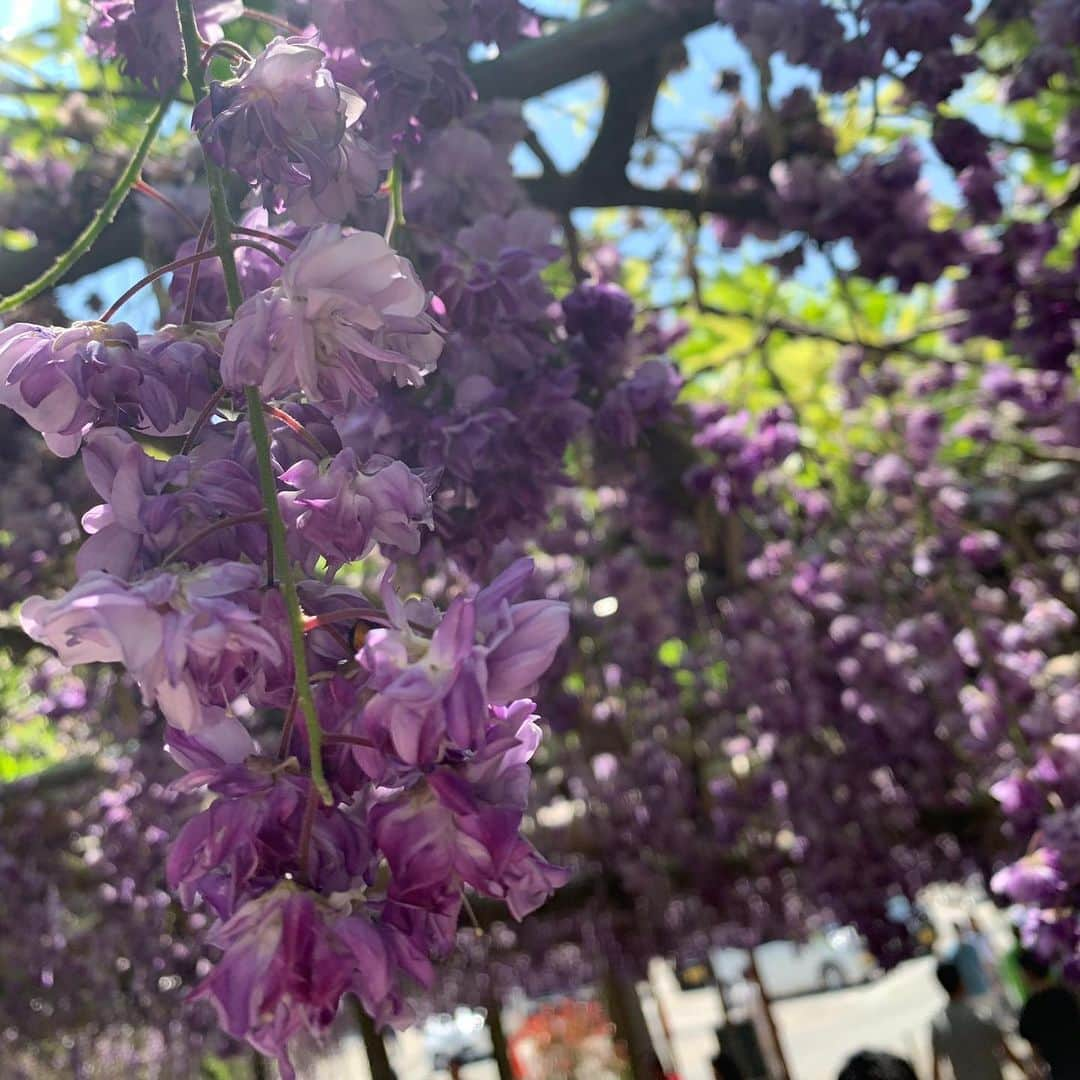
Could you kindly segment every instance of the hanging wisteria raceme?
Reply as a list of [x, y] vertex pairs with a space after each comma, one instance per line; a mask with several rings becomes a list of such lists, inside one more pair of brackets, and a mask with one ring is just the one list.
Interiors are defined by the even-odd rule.
[[[443, 613], [396, 590], [394, 564], [419, 553], [437, 513], [432, 498], [450, 454], [426, 454], [414, 469], [395, 456], [395, 437], [378, 434], [374, 402], [391, 387], [407, 408], [454, 339], [486, 318], [441, 274], [449, 300], [437, 302], [390, 240], [403, 237], [404, 142], [423, 153], [428, 126], [450, 123], [470, 102], [460, 45], [440, 19], [419, 35], [389, 18], [370, 55], [354, 54], [355, 89], [335, 78], [350, 62], [313, 34], [272, 40], [255, 59], [236, 55], [236, 78], [203, 86], [223, 21], [241, 11], [96, 5], [90, 39], [154, 90], [171, 89], [184, 66], [197, 102], [193, 124], [209, 160], [212, 214], [202, 235], [184, 240], [172, 289], [175, 323], [145, 335], [109, 318], [64, 329], [19, 323], [0, 332], [3, 397], [62, 456], [79, 455], [101, 503], [86, 512], [75, 586], [57, 597], [24, 599], [21, 626], [68, 665], [120, 664], [165, 719], [167, 752], [186, 775], [173, 789], [207, 794], [208, 803], [169, 838], [168, 882], [185, 907], [216, 919], [207, 939], [221, 954], [192, 997], [213, 1004], [223, 1029], [289, 1066], [289, 1041], [326, 1030], [348, 991], [380, 1025], [408, 1019], [407, 990], [432, 982], [432, 962], [452, 948], [465, 889], [504, 901], [516, 919], [537, 908], [566, 878], [520, 834], [541, 727], [530, 695], [568, 629], [567, 608], [557, 600], [521, 600], [533, 564], [518, 559], [486, 586], [460, 590]], [[518, 363], [559, 348], [538, 271], [556, 255], [547, 218], [489, 216], [446, 240], [472, 251], [467, 290], [501, 313], [500, 343], [530, 327]], [[429, 85], [402, 111], [397, 68], [420, 45], [434, 79], [465, 87], [457, 107], [441, 110], [443, 88]], [[377, 598], [335, 581], [341, 568], [377, 554], [387, 566]], [[264, 206], [231, 222], [221, 176], [237, 176]], [[386, 235], [338, 224], [358, 216], [390, 221]], [[326, 12], [326, 39], [359, 32]], [[491, 381], [472, 390], [473, 403], [497, 395]], [[266, 716], [278, 719], [278, 737], [267, 735]]]

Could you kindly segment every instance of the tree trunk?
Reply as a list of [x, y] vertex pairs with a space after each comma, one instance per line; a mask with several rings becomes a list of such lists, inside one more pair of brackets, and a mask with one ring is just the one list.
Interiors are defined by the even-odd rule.
[[396, 1074], [390, 1063], [384, 1040], [375, 1027], [374, 1023], [357, 1000], [355, 1007], [360, 1029], [366, 1049], [372, 1080], [397, 1080]]
[[754, 949], [750, 948], [748, 952], [749, 958], [749, 971], [754, 982], [757, 986], [763, 1013], [780, 1069], [782, 1080], [789, 1080], [790, 1076], [783, 1045], [773, 1014], [771, 1000], [762, 982], [756, 961]]
[[501, 1003], [493, 992], [487, 1003], [486, 1021], [492, 1041], [494, 1060], [498, 1070], [499, 1080], [515, 1080], [509, 1057], [508, 1044], [502, 1021]]
[[634, 979], [622, 970], [611, 968], [606, 979], [606, 997], [617, 1036], [626, 1048], [631, 1080], [656, 1080], [663, 1075], [662, 1067], [652, 1042]]

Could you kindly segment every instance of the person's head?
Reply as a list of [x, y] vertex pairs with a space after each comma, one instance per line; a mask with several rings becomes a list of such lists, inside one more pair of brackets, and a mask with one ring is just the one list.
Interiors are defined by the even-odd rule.
[[1048, 964], [1032, 951], [1027, 949], [1022, 949], [1017, 960], [1018, 965], [1025, 981], [1029, 987], [1038, 988], [1050, 982], [1050, 969]]
[[721, 1051], [712, 1059], [711, 1063], [715, 1080], [742, 1080], [742, 1073], [733, 1057], [729, 1054]]
[[940, 962], [936, 970], [936, 976], [940, 984], [951, 999], [958, 999], [964, 996], [964, 987], [959, 969], [955, 964], [948, 962]]
[[916, 1072], [908, 1062], [889, 1053], [876, 1051], [860, 1051], [849, 1059], [840, 1073], [837, 1080], [917, 1080]]

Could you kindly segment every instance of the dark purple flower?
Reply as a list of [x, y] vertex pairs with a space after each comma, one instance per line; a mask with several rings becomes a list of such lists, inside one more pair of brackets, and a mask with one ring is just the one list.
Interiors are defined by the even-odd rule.
[[[313, 894], [285, 883], [244, 905], [234, 916], [212, 933], [210, 940], [224, 953], [192, 996], [192, 1000], [207, 1000], [216, 1008], [221, 1025], [232, 1037], [247, 1039], [258, 1051], [276, 1058], [283, 1077], [290, 1080], [296, 1077], [288, 1057], [288, 1042], [303, 1031], [320, 1035], [336, 1016], [341, 998], [355, 977], [358, 957], [345, 948], [332, 931], [335, 914]], [[372, 950], [363, 951], [366, 961], [384, 959]], [[387, 978], [377, 968], [371, 973], [376, 982]]]
[[582, 283], [561, 300], [567, 334], [581, 336], [592, 350], [605, 351], [623, 344], [633, 326], [635, 311], [634, 302], [625, 291], [616, 285]]
[[488, 214], [458, 233], [455, 250], [445, 253], [435, 281], [436, 290], [444, 304], [452, 327], [474, 339], [484, 339], [502, 330], [520, 333], [524, 325], [544, 320], [552, 298], [540, 275], [542, 270], [558, 256], [559, 249], [552, 241], [554, 221], [547, 213], [531, 209], [518, 211], [508, 216]]
[[324, 465], [303, 459], [282, 475], [282, 483], [296, 490], [281, 494], [279, 501], [297, 558], [306, 565], [322, 555], [331, 573], [347, 562], [365, 557], [377, 542], [385, 552], [416, 554], [420, 548], [422, 527], [431, 528], [431, 498], [422, 479], [401, 462], [385, 458], [373, 458], [362, 466], [354, 451], [346, 448]]
[[[123, 72], [157, 92], [172, 92], [183, 75], [183, 52], [177, 8], [172, 0], [92, 0], [87, 35], [93, 50], [106, 59], [120, 58]], [[242, 16], [242, 0], [195, 0], [194, 6], [197, 25], [204, 40], [215, 42], [224, 37], [220, 25]]]
[[[314, 201], [343, 176], [357, 197], [370, 196], [378, 189], [379, 161], [353, 130], [363, 113], [364, 103], [354, 92], [337, 84], [327, 66], [324, 49], [306, 38], [273, 39], [241, 78], [228, 83], [211, 83], [210, 92], [196, 108], [191, 121], [208, 156], [252, 185], [259, 186], [267, 209], [278, 209], [300, 190]], [[325, 222], [328, 205], [319, 205]]]
[[228, 919], [243, 903], [291, 875], [302, 879], [324, 894], [343, 893], [362, 885], [372, 872], [372, 850], [363, 816], [335, 807], [307, 807], [312, 798], [311, 781], [264, 758], [254, 757], [243, 763], [195, 771], [176, 784], [178, 790], [193, 790], [204, 785], [219, 796], [209, 807], [189, 820], [171, 846], [167, 868], [170, 887], [178, 890], [185, 905], [191, 907], [200, 895], [222, 919]]
[[666, 360], [650, 359], [636, 369], [632, 375], [606, 395], [597, 413], [596, 420], [597, 427], [606, 437], [619, 445], [629, 447], [636, 443], [642, 431], [665, 419], [681, 389], [682, 380], [674, 366]]
[[385, 43], [365, 52], [365, 59], [370, 66], [364, 74], [362, 92], [369, 106], [364, 118], [364, 134], [381, 149], [389, 150], [420, 138], [426, 128], [444, 128], [452, 121], [464, 115], [476, 97], [476, 91], [463, 69], [459, 56], [444, 47], [417, 47], [398, 41]]

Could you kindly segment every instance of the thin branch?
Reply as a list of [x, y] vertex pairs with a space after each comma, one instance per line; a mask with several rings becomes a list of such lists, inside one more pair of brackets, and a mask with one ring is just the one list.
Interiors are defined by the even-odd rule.
[[158, 202], [169, 209], [188, 225], [193, 233], [198, 233], [199, 226], [178, 204], [140, 177], [133, 185], [134, 191]]
[[500, 98], [528, 99], [598, 71], [634, 70], [666, 44], [682, 39], [687, 34], [714, 21], [716, 17], [713, 0], [691, 0], [677, 4], [657, 5], [654, 0], [619, 0], [601, 14], [568, 22], [555, 33], [520, 43], [494, 60], [470, 65], [469, 74], [482, 99], [490, 100]]
[[268, 231], [235, 225], [231, 229], [234, 234], [262, 239], [282, 246], [291, 251], [295, 251], [298, 245], [295, 242]]
[[[28, 85], [9, 78], [2, 78], [0, 82], [0, 95], [20, 98], [39, 96], [47, 96], [66, 97], [77, 93], [89, 99], [104, 99], [108, 101], [123, 100], [135, 102], [156, 103], [160, 101], [159, 95], [132, 87], [113, 89], [106, 87], [86, 87], [59, 85], [43, 83], [37, 86]], [[173, 97], [179, 102], [190, 105], [192, 101], [177, 90]]]
[[219, 254], [215, 251], [202, 251], [173, 261], [156, 268], [137, 281], [110, 305], [98, 319], [102, 322], [109, 322], [122, 307], [141, 290], [154, 281], [178, 269], [200, 262], [209, 258], [217, 258]]
[[337, 623], [361, 621], [383, 625], [390, 625], [386, 614], [378, 609], [358, 606], [350, 608], [339, 609], [319, 615], [307, 617], [304, 621], [304, 629], [305, 633]]
[[[204, 52], [200, 63], [204, 71], [216, 56], [221, 56], [228, 61], [235, 72], [239, 64], [253, 65], [254, 57], [238, 44], [227, 39], [223, 39], [210, 45]], [[230, 55], [233, 59], [229, 59]]]
[[169, 553], [163, 561], [163, 565], [167, 565], [173, 561], [185, 550], [214, 533], [223, 529], [266, 520], [266, 512], [263, 508], [259, 510], [224, 517], [209, 523], [181, 542]]
[[532, 151], [540, 163], [545, 176], [552, 178], [560, 178], [562, 175], [556, 164], [542, 143], [538, 135], [532, 128], [528, 128], [524, 140], [525, 145]]
[[284, 410], [266, 403], [264, 407], [267, 414], [282, 423], [292, 431], [300, 438], [322, 459], [328, 458], [332, 456], [330, 452], [321, 441], [302, 424]]
[[114, 217], [139, 176], [142, 167], [171, 103], [173, 95], [169, 93], [163, 98], [148, 122], [146, 131], [130, 161], [114, 185], [105, 203], [67, 250], [40, 276], [0, 303], [0, 314], [17, 308], [58, 282], [64, 275], [94, 243]]
[[[270, 440], [258, 386], [247, 386], [244, 391], [249, 427], [257, 461], [260, 490], [267, 515], [269, 538], [268, 553], [280, 581], [280, 590], [287, 616], [297, 698], [305, 721], [310, 751], [310, 774], [313, 785], [326, 805], [334, 805], [334, 799], [324, 773], [321, 750], [321, 730], [310, 682], [300, 603], [288, 553], [285, 530], [277, 499], [277, 485], [271, 453]], [[243, 298], [233, 250], [232, 221], [226, 198], [224, 181], [220, 168], [204, 153], [217, 250], [220, 256], [230, 309], [236, 311]], [[203, 72], [198, 60], [200, 53], [199, 35], [192, 0], [177, 0], [187, 62], [187, 75], [195, 102], [201, 101], [207, 93]]]
[[[182, 322], [185, 325], [192, 322], [196, 297], [196, 291], [201, 263], [194, 263], [192, 268], [188, 283]], [[213, 223], [212, 211], [208, 211], [201, 226], [196, 243], [196, 253], [204, 251], [208, 245]]]
[[327, 745], [346, 745], [374, 749], [375, 747], [371, 741], [363, 737], [337, 733], [324, 733], [324, 740]]
[[260, 242], [248, 239], [237, 239], [234, 246], [247, 247], [256, 250], [265, 255], [272, 260], [279, 266], [284, 266], [284, 259], [279, 255], [268, 247]]
[[227, 392], [226, 387], [222, 384], [210, 397], [204, 405], [186, 436], [180, 450], [181, 455], [187, 455], [192, 448], [199, 432], [215, 411]]
[[766, 199], [762, 192], [725, 190], [696, 191], [675, 187], [656, 189], [642, 188], [631, 182], [615, 180], [603, 187], [581, 185], [570, 175], [555, 183], [545, 177], [523, 180], [523, 185], [532, 201], [551, 210], [558, 211], [580, 208], [647, 208], [696, 214], [713, 213], [737, 219], [758, 220], [769, 214]]

